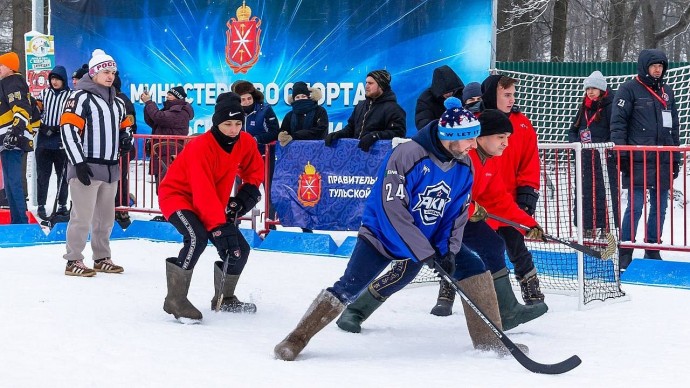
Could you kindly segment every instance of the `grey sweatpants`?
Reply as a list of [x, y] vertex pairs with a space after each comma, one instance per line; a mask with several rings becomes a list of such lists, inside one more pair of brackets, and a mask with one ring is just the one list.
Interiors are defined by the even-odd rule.
[[92, 179], [90, 186], [85, 186], [76, 178], [70, 178], [69, 185], [72, 201], [72, 208], [66, 234], [66, 254], [62, 257], [69, 261], [85, 259], [83, 253], [89, 232], [91, 229], [91, 238], [92, 258], [96, 260], [111, 257], [109, 238], [114, 224], [115, 216], [114, 202], [118, 185], [117, 181], [109, 183]]

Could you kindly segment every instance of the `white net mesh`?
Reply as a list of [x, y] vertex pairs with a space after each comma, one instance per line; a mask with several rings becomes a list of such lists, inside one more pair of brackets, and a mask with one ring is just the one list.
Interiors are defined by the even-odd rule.
[[[584, 94], [583, 85], [584, 77], [569, 77], [523, 73], [497, 69], [498, 73], [517, 79], [517, 86], [516, 103], [520, 109], [531, 121], [537, 132], [539, 143], [567, 142], [567, 132], [574, 118], [581, 103]], [[665, 77], [667, 82], [673, 90], [678, 107], [680, 123], [680, 144], [687, 144], [690, 137], [690, 90], [688, 86], [690, 82], [690, 66], [685, 66], [668, 70]], [[606, 77], [609, 87], [615, 92], [622, 83], [634, 77], [635, 75]]]

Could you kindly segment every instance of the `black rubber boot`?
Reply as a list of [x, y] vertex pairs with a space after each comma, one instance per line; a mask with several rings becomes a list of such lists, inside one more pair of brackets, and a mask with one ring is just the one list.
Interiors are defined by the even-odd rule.
[[646, 259], [661, 260], [662, 260], [661, 256], [660, 255], [660, 251], [658, 250], [645, 250], [644, 258]]
[[436, 305], [431, 310], [430, 314], [438, 316], [448, 316], [452, 315], [452, 308], [454, 303], [455, 297], [455, 290], [451, 288], [450, 284], [444, 280], [440, 280], [439, 294]]
[[352, 303], [347, 306], [336, 323], [339, 328], [345, 331], [353, 333], [361, 333], [361, 324], [378, 308], [384, 303], [385, 298], [378, 298], [371, 293], [369, 289], [367, 289]]

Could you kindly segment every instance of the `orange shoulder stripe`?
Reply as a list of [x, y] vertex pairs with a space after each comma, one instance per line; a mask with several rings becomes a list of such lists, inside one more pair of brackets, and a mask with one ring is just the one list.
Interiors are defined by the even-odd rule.
[[73, 125], [81, 131], [83, 131], [85, 124], [85, 120], [77, 114], [70, 112], [66, 112], [62, 114], [60, 121], [60, 126], [67, 124]]

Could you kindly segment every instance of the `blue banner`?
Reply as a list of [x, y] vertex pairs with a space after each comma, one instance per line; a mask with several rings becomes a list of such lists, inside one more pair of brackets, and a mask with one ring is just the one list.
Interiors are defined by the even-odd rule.
[[322, 230], [358, 230], [361, 223], [361, 218], [366, 200], [377, 177], [377, 171], [383, 159], [391, 149], [391, 140], [376, 142], [367, 153], [357, 147], [358, 139], [340, 139], [334, 142], [334, 147], [326, 147], [323, 141], [291, 141], [286, 147], [276, 146], [276, 164], [271, 189], [271, 199], [282, 225]]
[[184, 1], [122, 0], [52, 0], [51, 5], [52, 32], [55, 37], [56, 63], [67, 67], [69, 73], [88, 61], [94, 48], [102, 49], [116, 60], [123, 83], [123, 91], [136, 104], [139, 133], [147, 133], [151, 131], [143, 121], [143, 106], [139, 97], [146, 86], [150, 90], [154, 101], [161, 104], [171, 86], [183, 85], [196, 113], [189, 132], [198, 133], [209, 130], [216, 97], [238, 80], [249, 80], [261, 89], [281, 120], [290, 108], [286, 103], [293, 82], [303, 81], [324, 91], [321, 102], [328, 111], [331, 131], [342, 128], [357, 102], [364, 98], [364, 82], [368, 71], [385, 68], [392, 74], [392, 88], [407, 113], [408, 136], [415, 133], [414, 110], [417, 96], [430, 86], [433, 68], [449, 64], [465, 83], [484, 80], [491, 64], [493, 0], [420, 1], [318, 0], [270, 1], [266, 0], [226, 1], [188, 0]]

